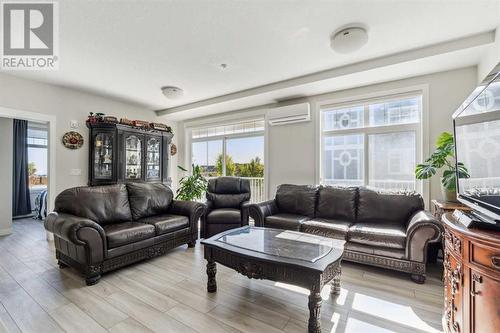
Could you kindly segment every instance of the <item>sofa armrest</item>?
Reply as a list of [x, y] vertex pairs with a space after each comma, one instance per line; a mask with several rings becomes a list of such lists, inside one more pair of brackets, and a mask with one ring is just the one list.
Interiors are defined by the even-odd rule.
[[256, 204], [251, 204], [249, 208], [249, 213], [254, 220], [256, 224], [254, 225], [264, 227], [265, 217], [279, 213], [278, 207], [277, 206], [275, 200], [271, 200], [263, 202]]
[[201, 217], [200, 236], [201, 238], [205, 238], [205, 231], [207, 228], [207, 217], [209, 213], [213, 210], [213, 203], [211, 200], [207, 199], [207, 200], [205, 203], [206, 208], [202, 216]]
[[249, 212], [250, 202], [248, 201], [244, 201], [240, 204], [240, 208], [241, 216], [242, 226], [248, 225], [249, 223]]
[[427, 244], [430, 242], [436, 242], [441, 240], [443, 228], [440, 222], [429, 212], [424, 210], [423, 210], [419, 210], [410, 219], [407, 224], [406, 239], [406, 257], [410, 260], [425, 263], [427, 259], [426, 256]]
[[45, 220], [44, 225], [46, 230], [53, 233], [57, 237], [78, 246], [83, 246], [86, 248], [87, 258], [87, 263], [91, 264], [100, 262], [104, 259], [107, 249], [106, 235], [103, 228], [97, 223], [89, 219], [69, 214], [63, 213], [51, 212]]
[[189, 219], [191, 232], [197, 231], [198, 223], [199, 218], [203, 215], [206, 209], [206, 205], [202, 203], [193, 201], [173, 200], [169, 209], [169, 213], [177, 215], [187, 216]]
[[214, 208], [214, 202], [208, 199], [207, 200], [205, 203], [205, 210], [203, 216], [205, 216], [209, 214]]

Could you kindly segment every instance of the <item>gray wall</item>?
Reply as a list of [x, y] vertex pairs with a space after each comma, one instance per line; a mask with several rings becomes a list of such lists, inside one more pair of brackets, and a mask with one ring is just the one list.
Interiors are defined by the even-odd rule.
[[1, 162], [0, 167], [0, 183], [2, 187], [2, 191], [0, 191], [0, 235], [10, 234], [12, 230], [12, 185], [13, 163], [13, 123], [12, 119], [0, 118], [0, 150]]

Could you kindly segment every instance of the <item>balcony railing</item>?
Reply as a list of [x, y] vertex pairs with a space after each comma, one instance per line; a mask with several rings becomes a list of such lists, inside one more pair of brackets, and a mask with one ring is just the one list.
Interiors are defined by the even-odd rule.
[[251, 200], [250, 198], [251, 203], [257, 203], [262, 202], [266, 200], [265, 195], [264, 182], [264, 178], [256, 177], [242, 177], [248, 179], [249, 179], [250, 183], [251, 195]]
[[[389, 190], [415, 190], [416, 181], [410, 180], [404, 181], [406, 180], [375, 179], [371, 179], [368, 186], [380, 189]], [[341, 179], [343, 180], [335, 179], [325, 179], [322, 183], [326, 185], [351, 186], [363, 186], [363, 180], [351, 180]]]

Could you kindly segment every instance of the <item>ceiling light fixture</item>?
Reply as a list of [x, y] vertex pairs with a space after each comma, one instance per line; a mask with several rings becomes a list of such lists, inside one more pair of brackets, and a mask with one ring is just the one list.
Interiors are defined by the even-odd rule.
[[330, 42], [331, 48], [335, 51], [339, 53], [350, 53], [358, 50], [366, 44], [368, 40], [368, 36], [367, 31], [364, 27], [357, 25], [349, 25], [349, 26], [341, 28], [332, 34]]
[[164, 86], [166, 87], [162, 87], [161, 90], [165, 97], [169, 99], [177, 99], [183, 96], [184, 92], [182, 89], [174, 86]]

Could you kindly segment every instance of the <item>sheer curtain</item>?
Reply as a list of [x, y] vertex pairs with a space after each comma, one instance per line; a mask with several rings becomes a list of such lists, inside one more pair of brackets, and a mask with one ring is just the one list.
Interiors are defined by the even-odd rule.
[[13, 137], [14, 141], [13, 154], [13, 216], [19, 216], [26, 215], [31, 213], [31, 207], [29, 187], [28, 160], [28, 149], [27, 140], [28, 122], [25, 120], [14, 119], [13, 124]]

